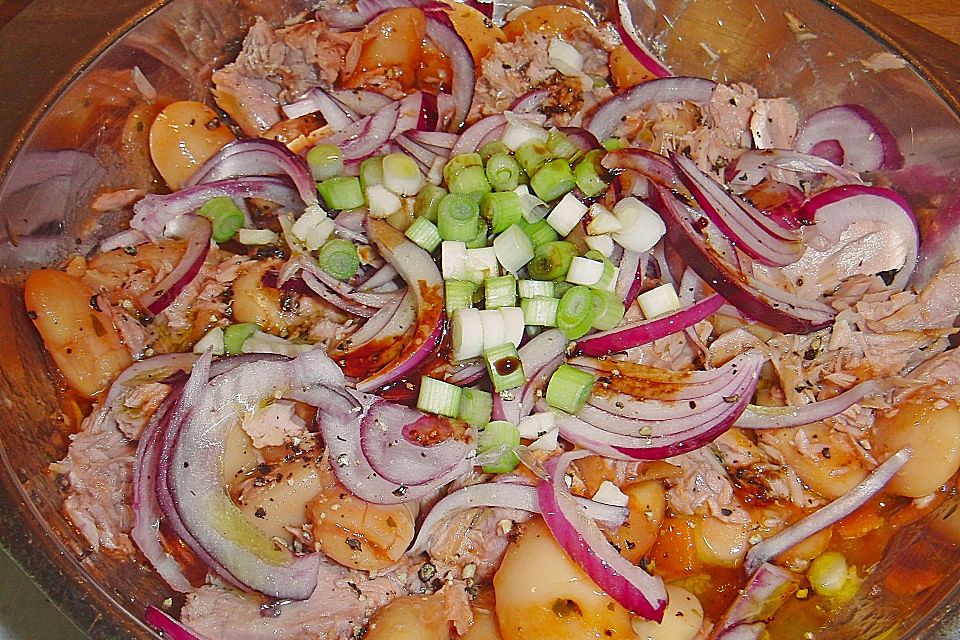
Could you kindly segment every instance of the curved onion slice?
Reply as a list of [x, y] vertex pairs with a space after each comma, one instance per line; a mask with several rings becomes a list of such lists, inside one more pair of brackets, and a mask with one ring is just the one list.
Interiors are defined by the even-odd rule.
[[355, 120], [355, 114], [348, 112], [343, 105], [321, 88], [312, 88], [299, 101], [282, 106], [285, 117], [292, 119], [319, 112], [327, 123], [335, 132], [343, 130]]
[[517, 98], [510, 106], [508, 110], [515, 113], [533, 113], [538, 111], [551, 92], [547, 89], [536, 89], [528, 92]]
[[909, 460], [912, 453], [912, 449], [906, 448], [894, 454], [878, 467], [860, 483], [849, 492], [784, 530], [752, 547], [746, 554], [745, 565], [747, 571], [753, 572], [763, 563], [792, 547], [801, 541], [833, 524], [853, 512], [881, 490]]
[[864, 397], [882, 392], [885, 386], [877, 380], [870, 380], [859, 384], [834, 397], [800, 406], [769, 406], [749, 405], [733, 425], [745, 429], [767, 429], [797, 427], [820, 421], [835, 416], [861, 401]]
[[[534, 486], [517, 482], [502, 481], [470, 485], [449, 494], [435, 504], [421, 525], [416, 537], [407, 553], [412, 556], [426, 551], [433, 535], [437, 529], [448, 517], [467, 509], [486, 507], [497, 507], [507, 509], [517, 509], [534, 513], [540, 512], [536, 490]], [[616, 527], [622, 525], [628, 517], [628, 510], [624, 507], [617, 507], [579, 497], [575, 497], [576, 502], [582, 507], [589, 518], [600, 521], [609, 526]]]
[[626, 308], [630, 307], [636, 298], [643, 283], [644, 268], [647, 254], [628, 250], [624, 250], [618, 266], [620, 270], [615, 288], [615, 292], [623, 301]]
[[262, 361], [243, 364], [214, 379], [202, 389], [191, 409], [183, 416], [166, 460], [168, 488], [183, 525], [193, 538], [184, 540], [192, 548], [195, 543], [238, 582], [248, 589], [283, 599], [304, 600], [316, 589], [320, 557], [317, 553], [296, 558], [285, 548], [279, 547], [244, 517], [222, 486], [220, 463], [224, 452], [225, 430], [241, 419], [244, 412], [280, 397], [291, 391], [302, 391], [323, 384], [343, 384], [342, 372], [321, 350], [314, 350], [288, 362]]
[[[375, 153], [386, 143], [391, 140], [397, 127], [400, 113], [399, 102], [394, 102], [368, 116], [354, 122], [340, 131], [321, 138], [318, 142], [336, 145], [342, 150], [344, 161], [357, 161], [365, 159]], [[396, 134], [406, 132], [406, 128]]]
[[187, 628], [185, 625], [154, 606], [151, 605], [147, 607], [144, 617], [144, 621], [161, 633], [163, 638], [168, 638], [171, 640], [207, 640], [207, 638]]
[[438, 152], [443, 151], [447, 156], [451, 155], [451, 151], [457, 143], [461, 137], [454, 133], [426, 131], [411, 131], [407, 135], [412, 139], [420, 144]]
[[329, 95], [339, 102], [348, 112], [362, 116], [370, 115], [392, 103], [392, 99], [382, 94], [373, 91], [362, 89], [337, 89], [329, 91]]
[[770, 175], [770, 170], [775, 169], [792, 172], [805, 176], [821, 174], [830, 176], [840, 184], [861, 184], [862, 181], [857, 173], [818, 156], [784, 149], [771, 149], [767, 150], [749, 150], [729, 165], [724, 172], [725, 179], [732, 187], [749, 187], [757, 185]]
[[463, 126], [472, 105], [476, 81], [476, 71], [472, 54], [461, 36], [457, 32], [444, 10], [425, 9], [426, 21], [426, 35], [443, 53], [450, 61], [453, 73], [453, 84], [452, 93], [456, 107], [451, 127], [457, 131]]
[[192, 214], [186, 214], [178, 217], [167, 225], [165, 235], [177, 238], [185, 238], [188, 242], [187, 248], [181, 259], [171, 272], [152, 288], [139, 297], [139, 302], [151, 315], [157, 315], [169, 306], [183, 290], [195, 280], [209, 253], [211, 247], [212, 227], [208, 219]]
[[720, 254], [716, 240], [707, 238], [704, 234], [706, 220], [682, 205], [669, 192], [655, 185], [650, 204], [664, 219], [667, 225], [667, 237], [677, 251], [700, 277], [741, 312], [753, 319], [767, 324], [784, 333], [807, 333], [831, 324], [837, 311], [823, 302], [800, 297], [761, 281], [730, 263], [730, 258]]
[[710, 219], [735, 246], [762, 264], [773, 266], [784, 266], [797, 261], [803, 253], [804, 247], [797, 232], [784, 228], [741, 199], [727, 192], [721, 185], [699, 169], [691, 159], [672, 153], [671, 158], [678, 170], [678, 175]]
[[141, 232], [151, 239], [156, 240], [163, 236], [165, 227], [172, 221], [182, 215], [192, 213], [209, 200], [218, 196], [227, 196], [233, 198], [259, 198], [269, 200], [289, 209], [303, 208], [302, 202], [288, 181], [273, 177], [243, 177], [243, 178], [220, 180], [186, 188], [171, 194], [149, 194], [134, 205], [134, 215], [130, 223], [131, 228]]
[[634, 171], [668, 189], [679, 190], [683, 188], [674, 165], [667, 157], [647, 150], [636, 148], [624, 148], [606, 153], [601, 162], [602, 166], [610, 170], [622, 169]]
[[[807, 201], [798, 213], [798, 219], [813, 226], [804, 230], [804, 237], [817, 236], [809, 241], [810, 249], [830, 254], [830, 247], [838, 245], [844, 233], [860, 222], [872, 222], [876, 228], [881, 230], [885, 242], [882, 247], [871, 247], [876, 259], [895, 258], [897, 273], [890, 286], [897, 290], [903, 289], [912, 275], [918, 260], [920, 239], [917, 221], [908, 203], [895, 191], [879, 187], [856, 185], [846, 185], [821, 192]], [[869, 262], [864, 254], [848, 257], [847, 262]], [[801, 267], [808, 259], [816, 255], [805, 255], [795, 267]], [[902, 265], [896, 259], [902, 255]]]
[[216, 154], [199, 167], [184, 186], [189, 187], [231, 178], [238, 178], [252, 176], [287, 176], [294, 184], [304, 204], [309, 205], [318, 204], [316, 187], [305, 160], [291, 151], [280, 142], [259, 138], [248, 138], [237, 140], [226, 145]]
[[559, 544], [579, 567], [585, 571], [598, 587], [632, 613], [658, 622], [662, 621], [667, 602], [667, 593], [663, 581], [631, 563], [618, 553], [595, 523], [583, 511], [567, 490], [563, 477], [571, 461], [590, 454], [583, 451], [573, 451], [547, 462], [547, 469], [556, 464], [551, 481], [541, 481], [536, 488], [540, 511], [548, 527]]
[[687, 308], [671, 314], [650, 320], [646, 320], [621, 326], [611, 330], [594, 334], [579, 341], [576, 345], [575, 353], [596, 357], [614, 354], [648, 343], [684, 330], [704, 320], [715, 313], [725, 304], [725, 300], [719, 295], [713, 293]]
[[747, 584], [739, 593], [720, 620], [715, 625], [709, 640], [742, 640], [759, 638], [764, 628], [762, 622], [770, 618], [799, 587], [802, 577], [789, 570], [764, 562], [754, 573]]
[[[339, 296], [322, 282], [313, 272], [304, 270], [301, 276], [303, 281], [309, 289], [323, 300], [340, 309], [354, 315], [367, 318], [371, 317], [376, 314], [376, 309], [359, 303], [344, 297]], [[294, 280], [288, 280], [283, 286], [285, 287]]]
[[583, 128], [577, 127], [569, 127], [560, 127], [559, 130], [567, 136], [568, 140], [574, 144], [584, 153], [603, 148], [601, 144], [593, 134]]
[[[406, 333], [416, 320], [416, 310], [415, 301], [412, 294], [407, 289], [403, 294], [385, 305], [356, 332], [349, 337], [347, 343], [351, 351], [362, 347], [373, 341], [378, 341], [391, 336], [401, 336]], [[350, 351], [347, 351], [344, 357], [349, 357]]]
[[568, 341], [558, 329], [551, 329], [538, 335], [522, 346], [518, 351], [522, 366], [528, 381], [519, 392], [515, 392], [506, 400], [499, 394], [494, 394], [494, 405], [495, 419], [503, 419], [516, 424], [520, 419], [529, 415], [535, 404], [537, 396], [541, 395], [550, 377], [563, 362]]
[[647, 71], [657, 78], [669, 77], [673, 75], [659, 59], [646, 46], [640, 38], [634, 25], [632, 15], [627, 0], [617, 0], [614, 9], [616, 16], [615, 22], [622, 41], [628, 50]]
[[794, 148], [799, 152], [812, 153], [817, 145], [825, 141], [836, 141], [843, 150], [843, 166], [854, 171], [862, 172], [883, 169], [898, 169], [903, 167], [903, 156], [891, 131], [872, 112], [860, 105], [848, 104], [826, 108], [814, 113], [803, 123], [794, 142]]
[[396, 269], [407, 283], [416, 303], [417, 311], [417, 325], [412, 338], [397, 358], [375, 374], [357, 384], [358, 391], [369, 392], [399, 379], [420, 365], [438, 346], [444, 330], [443, 295], [443, 282], [439, 269], [430, 254], [410, 241], [386, 222], [371, 219], [368, 223], [368, 233], [381, 256]]
[[682, 102], [686, 101], [702, 104], [708, 103], [717, 84], [709, 79], [690, 77], [669, 77], [650, 81], [636, 85], [599, 103], [585, 116], [583, 127], [599, 140], [604, 140], [612, 135], [618, 126], [628, 114], [640, 111], [652, 104]]
[[480, 145], [481, 141], [491, 132], [503, 126], [507, 123], [506, 117], [500, 113], [483, 118], [472, 125], [464, 131], [450, 152], [451, 157], [466, 153], [476, 152]]

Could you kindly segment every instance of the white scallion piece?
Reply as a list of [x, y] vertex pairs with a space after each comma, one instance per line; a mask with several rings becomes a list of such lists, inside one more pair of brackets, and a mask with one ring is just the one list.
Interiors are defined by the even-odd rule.
[[554, 297], [556, 289], [556, 284], [552, 281], [548, 281], [521, 279], [518, 283], [519, 296], [522, 298], [547, 297]]
[[627, 197], [618, 202], [614, 208], [613, 213], [618, 219], [622, 225], [621, 229], [613, 234], [613, 239], [622, 246], [627, 249], [641, 253], [648, 251], [662, 238], [666, 231], [666, 226], [658, 214], [635, 197]]
[[620, 231], [623, 227], [619, 219], [603, 206], [595, 202], [589, 209], [591, 217], [590, 221], [586, 227], [587, 234], [592, 235], [601, 235], [613, 233]]
[[531, 224], [537, 222], [545, 217], [551, 208], [543, 201], [535, 195], [531, 194], [527, 185], [519, 185], [514, 191], [520, 198], [521, 208], [522, 214], [525, 221]]
[[566, 276], [566, 281], [578, 285], [592, 286], [599, 283], [604, 274], [604, 263], [600, 261], [581, 257], [574, 257], [571, 262], [570, 267]]
[[509, 111], [503, 112], [508, 122], [507, 126], [502, 137], [502, 143], [512, 151], [516, 151], [524, 142], [531, 140], [539, 140], [546, 141], [549, 136], [547, 130], [542, 127], [522, 118], [517, 117]]
[[611, 256], [615, 247], [612, 236], [606, 234], [604, 235], [597, 235], [591, 236], [589, 235], [584, 237], [585, 244], [591, 249], [597, 251], [607, 258]]
[[525, 326], [523, 310], [519, 307], [514, 306], [512, 307], [502, 307], [498, 309], [504, 321], [504, 342], [511, 342], [515, 347], [519, 347], [521, 341], [523, 336]]
[[224, 355], [225, 351], [224, 338], [224, 332], [222, 328], [217, 327], [210, 331], [194, 345], [193, 352], [199, 354], [204, 353], [208, 348], [211, 349], [213, 355], [219, 356]]
[[383, 157], [383, 186], [398, 196], [414, 196], [420, 191], [424, 183], [424, 178], [415, 160], [406, 154], [400, 153], [392, 153]]
[[637, 301], [646, 319], [652, 319], [666, 314], [675, 312], [681, 309], [681, 304], [677, 294], [672, 284], [666, 283], [639, 295]]
[[461, 387], [430, 377], [422, 377], [417, 404], [417, 408], [422, 411], [452, 418], [457, 417], [461, 399]]
[[518, 429], [522, 438], [535, 440], [543, 436], [557, 428], [556, 423], [556, 415], [552, 410], [534, 414], [521, 419], [518, 424]]
[[472, 359], [480, 356], [484, 349], [482, 321], [480, 311], [472, 307], [457, 309], [453, 314], [451, 321], [451, 356], [454, 361], [462, 361]]
[[257, 330], [253, 335], [246, 339], [241, 348], [242, 353], [270, 353], [282, 355], [290, 357], [295, 357], [314, 348], [313, 344], [305, 344], [295, 343], [280, 337]]
[[238, 231], [237, 240], [242, 244], [250, 246], [274, 244], [279, 241], [279, 235], [273, 231], [266, 229], [247, 229], [245, 228]]
[[482, 335], [483, 351], [506, 343], [506, 328], [504, 316], [498, 308], [493, 310], [483, 310], [479, 312], [482, 326]]
[[366, 190], [366, 197], [369, 210], [369, 214], [372, 218], [381, 219], [386, 218], [400, 210], [404, 204], [398, 196], [383, 185], [377, 184], [368, 186]]
[[582, 74], [583, 64], [583, 57], [577, 49], [572, 45], [557, 38], [553, 38], [548, 47], [548, 60], [555, 69], [565, 76], [578, 76]]
[[469, 280], [477, 284], [481, 284], [485, 279], [499, 276], [499, 262], [494, 247], [484, 247], [467, 249], [466, 261], [464, 277], [459, 279]]
[[556, 450], [559, 446], [558, 440], [559, 432], [559, 428], [553, 428], [530, 444], [528, 448], [532, 450], [551, 451]]
[[294, 223], [292, 227], [292, 233], [307, 249], [314, 251], [323, 246], [334, 231], [335, 224], [320, 207], [308, 207], [304, 212]]
[[508, 273], [515, 274], [534, 257], [534, 249], [531, 239], [517, 224], [513, 224], [494, 239], [493, 245], [498, 261]]
[[608, 480], [604, 480], [594, 495], [592, 500], [610, 505], [620, 507], [627, 507], [629, 499], [617, 486]]
[[466, 280], [466, 276], [467, 250], [465, 242], [459, 241], [443, 241], [441, 244], [441, 257], [442, 275], [445, 280]]
[[567, 193], [554, 208], [547, 217], [547, 223], [561, 236], [567, 236], [571, 231], [581, 220], [588, 210], [588, 207], [581, 202], [571, 193]]

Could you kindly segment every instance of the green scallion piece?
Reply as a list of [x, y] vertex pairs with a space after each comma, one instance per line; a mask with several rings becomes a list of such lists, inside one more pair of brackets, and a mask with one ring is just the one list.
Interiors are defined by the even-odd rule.
[[527, 265], [528, 272], [530, 277], [537, 280], [556, 280], [564, 277], [569, 269], [573, 258], [577, 253], [576, 246], [566, 241], [553, 241], [535, 246], [534, 257]]
[[591, 313], [593, 318], [592, 322], [593, 328], [602, 331], [606, 331], [612, 329], [618, 325], [623, 318], [625, 313], [625, 308], [622, 300], [614, 293], [608, 291], [593, 289], [591, 293], [593, 301], [593, 308]]
[[548, 147], [554, 157], [564, 159], [571, 163], [582, 152], [581, 148], [575, 144], [562, 132], [555, 128], [550, 130], [547, 142]]
[[241, 323], [231, 325], [225, 328], [223, 333], [224, 347], [224, 352], [228, 355], [237, 355], [241, 353], [243, 345], [259, 328], [257, 324], [253, 323]]
[[475, 200], [466, 195], [458, 193], [450, 193], [441, 199], [438, 208], [438, 219], [437, 226], [442, 239], [467, 242], [475, 239], [478, 233], [480, 225], [480, 216], [479, 207]]
[[405, 233], [406, 237], [419, 246], [429, 252], [433, 252], [441, 242], [441, 237], [438, 229], [432, 222], [423, 217], [417, 217], [407, 229]]
[[486, 165], [486, 176], [492, 188], [496, 191], [503, 192], [512, 191], [518, 187], [520, 183], [521, 168], [515, 158], [507, 153], [498, 153], [491, 156]]
[[492, 187], [487, 180], [485, 171], [482, 166], [469, 166], [463, 168], [453, 175], [447, 183], [450, 192], [462, 194], [484, 193], [492, 191]]
[[551, 377], [547, 387], [546, 398], [547, 402], [550, 406], [570, 414], [575, 414], [586, 404], [593, 390], [596, 380], [595, 376], [587, 372], [575, 368], [563, 363]]
[[487, 163], [492, 156], [499, 154], [509, 154], [510, 152], [509, 148], [501, 141], [496, 140], [486, 144], [478, 150], [479, 154], [484, 162]]
[[415, 216], [425, 218], [435, 224], [437, 220], [439, 202], [447, 193], [446, 189], [430, 183], [427, 183], [418, 194], [414, 202], [413, 212]]
[[197, 210], [198, 214], [210, 220], [212, 228], [212, 237], [215, 242], [220, 243], [225, 242], [233, 238], [244, 225], [245, 219], [243, 213], [232, 199], [227, 196], [218, 196], [207, 201]]
[[539, 280], [523, 279], [518, 282], [518, 289], [520, 298], [533, 298], [538, 296], [547, 297], [554, 297], [555, 293], [555, 283], [551, 281], [543, 281]]
[[566, 293], [570, 289], [574, 286], [573, 284], [565, 281], [554, 281], [555, 289], [553, 297], [555, 297], [559, 299], [563, 297]]
[[344, 168], [343, 155], [341, 150], [337, 146], [329, 144], [319, 144], [308, 151], [306, 158], [311, 174], [314, 180], [319, 181], [341, 174]]
[[469, 387], [461, 388], [461, 398], [457, 418], [473, 426], [483, 427], [489, 423], [492, 413], [492, 409], [493, 401], [491, 393]]
[[418, 194], [424, 183], [424, 178], [415, 160], [411, 157], [403, 153], [392, 153], [385, 156], [382, 161], [383, 171], [383, 185], [390, 191], [399, 196], [413, 196]]
[[569, 340], [575, 340], [584, 336], [593, 327], [593, 300], [591, 290], [585, 286], [574, 286], [567, 291], [560, 300], [557, 317], [557, 326]]
[[556, 159], [546, 162], [531, 178], [530, 185], [536, 195], [546, 202], [554, 201], [571, 191], [576, 185], [575, 177], [567, 161], [562, 159]]
[[491, 278], [487, 278], [484, 282], [484, 296], [486, 309], [494, 309], [504, 307], [511, 307], [516, 305], [517, 295], [516, 287], [517, 283], [516, 279], [512, 274]]
[[489, 245], [488, 239], [489, 231], [489, 227], [485, 222], [481, 220], [478, 225], [478, 231], [476, 236], [472, 240], [466, 241], [466, 247], [469, 249], [483, 248]]
[[445, 309], [448, 316], [451, 316], [457, 309], [473, 307], [474, 296], [478, 288], [473, 282], [461, 280], [447, 279], [444, 284], [445, 292]]
[[416, 407], [422, 411], [452, 418], [457, 418], [461, 402], [461, 387], [439, 380], [425, 376], [421, 379], [420, 388]]
[[479, 454], [497, 450], [503, 450], [503, 454], [498, 461], [481, 467], [485, 473], [507, 473], [514, 470], [519, 463], [519, 458], [515, 450], [521, 444], [521, 438], [519, 430], [516, 425], [506, 421], [491, 421], [478, 432], [477, 449]]
[[592, 150], [576, 165], [574, 172], [576, 184], [584, 195], [591, 198], [599, 195], [607, 188], [607, 182], [600, 176], [604, 175], [605, 171], [601, 164], [605, 152], [600, 150]]
[[529, 236], [535, 248], [541, 245], [559, 240], [559, 235], [545, 219], [541, 219], [531, 224], [523, 220], [519, 223], [524, 232]]
[[818, 556], [811, 562], [807, 572], [807, 576], [814, 591], [818, 594], [825, 597], [834, 597], [840, 594], [847, 582], [849, 569], [845, 556], [841, 553], [836, 551], [828, 551]]
[[365, 159], [360, 163], [359, 176], [362, 188], [365, 192], [371, 186], [383, 184], [383, 156], [376, 156]]
[[490, 380], [491, 380], [494, 390], [498, 392], [516, 388], [525, 384], [526, 379], [521, 360], [515, 346], [509, 342], [483, 350], [483, 355]]
[[481, 206], [481, 214], [486, 220], [490, 221], [493, 233], [501, 233], [514, 224], [519, 223], [522, 218], [522, 209], [520, 196], [512, 191], [489, 193], [485, 194]]
[[521, 300], [520, 305], [524, 315], [524, 324], [530, 326], [553, 327], [557, 327], [557, 316], [560, 300], [556, 298], [543, 296], [536, 296], [529, 298], [525, 298]]
[[340, 238], [335, 238], [326, 242], [320, 250], [318, 256], [319, 265], [327, 273], [338, 280], [346, 281], [358, 272], [360, 264], [360, 259], [357, 247], [350, 241]]
[[476, 166], [483, 167], [483, 160], [479, 153], [467, 153], [455, 156], [449, 159], [443, 169], [443, 173], [444, 181], [449, 184], [452, 180], [455, 174], [467, 167]]
[[530, 139], [520, 145], [515, 152], [515, 160], [529, 176], [533, 176], [545, 163], [554, 157], [544, 140]]
[[604, 148], [608, 151], [613, 151], [624, 148], [626, 146], [622, 139], [617, 137], [612, 137], [605, 140], [601, 143]]
[[358, 208], [364, 206], [365, 202], [360, 180], [356, 177], [348, 176], [334, 176], [318, 183], [317, 188], [328, 208], [335, 210], [345, 210]]

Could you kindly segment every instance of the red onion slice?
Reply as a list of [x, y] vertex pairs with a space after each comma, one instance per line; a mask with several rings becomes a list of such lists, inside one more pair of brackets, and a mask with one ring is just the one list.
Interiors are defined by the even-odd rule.
[[749, 581], [716, 624], [708, 640], [743, 640], [759, 638], [765, 627], [762, 622], [770, 618], [796, 591], [800, 584], [801, 577], [789, 570], [764, 562], [753, 574]]
[[[536, 487], [518, 482], [491, 482], [471, 485], [450, 493], [434, 505], [420, 527], [418, 533], [407, 554], [415, 555], [426, 551], [433, 535], [446, 519], [464, 510], [485, 507], [494, 507], [508, 509], [517, 509], [534, 513], [540, 513]], [[626, 508], [609, 505], [580, 497], [575, 497], [576, 502], [584, 510], [587, 517], [613, 527], [621, 526], [629, 516]]]
[[804, 247], [797, 232], [786, 229], [764, 215], [750, 204], [729, 193], [718, 183], [699, 169], [693, 161], [683, 156], [672, 154], [671, 158], [678, 170], [679, 177], [711, 220], [734, 245], [762, 264], [773, 266], [784, 266], [797, 261], [803, 253]]
[[326, 92], [318, 87], [308, 91], [303, 98], [293, 103], [283, 106], [282, 109], [287, 118], [293, 119], [313, 113], [319, 112], [329, 126], [336, 132], [340, 131], [352, 124], [355, 119], [355, 114], [349, 112], [336, 100]]
[[406, 237], [383, 221], [371, 220], [367, 223], [369, 235], [381, 256], [394, 267], [408, 284], [416, 302], [417, 312], [417, 325], [412, 339], [397, 358], [375, 374], [357, 384], [357, 390], [364, 392], [369, 392], [400, 379], [425, 361], [438, 346], [444, 330], [443, 295], [443, 282], [439, 269], [430, 254], [410, 241]]
[[879, 381], [871, 380], [859, 384], [829, 399], [815, 402], [800, 406], [769, 406], [749, 405], [733, 426], [744, 429], [768, 429], [797, 427], [810, 424], [836, 416], [869, 395], [874, 395], [883, 392], [885, 385]]
[[399, 117], [399, 103], [395, 102], [380, 110], [353, 123], [341, 131], [321, 138], [319, 142], [340, 146], [345, 161], [357, 161], [365, 159], [378, 151], [380, 147], [390, 140], [392, 135], [397, 135], [406, 131], [396, 131]]
[[413, 140], [429, 148], [439, 150], [446, 150], [447, 155], [451, 155], [451, 151], [457, 143], [461, 137], [457, 134], [445, 132], [421, 131], [411, 131], [407, 135]]
[[455, 130], [462, 128], [472, 105], [476, 81], [476, 71], [472, 54], [462, 38], [457, 32], [445, 11], [424, 9], [426, 17], [426, 35], [449, 59], [452, 67], [453, 77], [452, 81], [453, 85], [452, 92], [456, 107], [451, 127]]
[[677, 174], [676, 167], [667, 157], [647, 150], [636, 148], [625, 148], [606, 153], [601, 162], [602, 166], [611, 170], [628, 170], [633, 171], [655, 182], [668, 189], [679, 190], [684, 188]]
[[624, 250], [619, 266], [620, 270], [614, 292], [624, 301], [625, 308], [629, 308], [635, 300], [642, 284], [646, 259], [646, 255], [630, 250]]
[[673, 75], [659, 59], [646, 46], [642, 41], [634, 25], [629, 3], [625, 0], [618, 0], [614, 6], [616, 24], [618, 32], [625, 47], [649, 73], [658, 78], [669, 77]]
[[704, 235], [706, 220], [680, 204], [672, 195], [661, 187], [655, 185], [650, 204], [665, 219], [669, 241], [699, 277], [748, 317], [767, 324], [784, 333], [807, 333], [831, 324], [837, 311], [821, 301], [803, 298], [761, 281], [735, 267], [717, 250], [715, 243]]
[[318, 204], [316, 186], [305, 160], [291, 151], [280, 142], [259, 138], [247, 138], [237, 140], [226, 145], [215, 155], [198, 168], [184, 186], [189, 187], [231, 178], [238, 178], [254, 176], [287, 176], [294, 184], [304, 204], [308, 206]]
[[689, 101], [698, 104], [706, 104], [711, 98], [716, 83], [708, 79], [692, 77], [669, 77], [650, 81], [636, 85], [599, 103], [585, 116], [583, 127], [599, 140], [604, 140], [610, 137], [628, 114], [641, 111], [651, 105]]
[[382, 94], [373, 91], [361, 89], [344, 89], [336, 90], [330, 90], [329, 94], [341, 104], [347, 110], [360, 116], [366, 116], [370, 115], [394, 102], [393, 100]]
[[607, 331], [594, 334], [579, 341], [576, 345], [575, 353], [597, 357], [620, 353], [636, 347], [682, 331], [697, 324], [715, 313], [726, 303], [721, 295], [713, 294], [704, 298], [688, 308], [662, 317], [629, 324]]
[[649, 574], [620, 555], [593, 521], [582, 510], [567, 490], [563, 477], [571, 461], [588, 454], [580, 450], [563, 455], [548, 462], [548, 471], [551, 464], [556, 464], [552, 480], [540, 482], [537, 487], [538, 502], [542, 516], [557, 541], [575, 563], [588, 574], [598, 587], [632, 613], [658, 622], [662, 621], [667, 602], [667, 592], [662, 580]]
[[376, 310], [370, 307], [359, 303], [344, 297], [339, 296], [323, 283], [312, 272], [304, 270], [301, 277], [308, 288], [323, 300], [340, 309], [354, 315], [366, 318], [369, 318], [376, 314]]
[[531, 113], [538, 112], [545, 101], [549, 97], [550, 93], [548, 89], [536, 89], [528, 92], [517, 98], [510, 106], [508, 110], [515, 113]]
[[789, 150], [777, 149], [768, 150], [749, 150], [737, 159], [726, 168], [724, 174], [726, 180], [733, 187], [751, 187], [757, 185], [770, 175], [770, 169], [776, 169], [796, 173], [805, 178], [816, 175], [828, 175], [840, 184], [861, 184], [862, 181], [857, 173], [837, 165], [828, 160], [812, 155]]
[[407, 289], [403, 294], [383, 307], [362, 326], [358, 331], [349, 337], [348, 342], [351, 349], [357, 349], [371, 342], [378, 341], [386, 337], [405, 334], [416, 320], [416, 308], [414, 298]]
[[98, 247], [99, 252], [105, 253], [115, 249], [126, 247], [131, 247], [146, 243], [150, 240], [143, 232], [135, 229], [128, 229], [103, 240]]
[[140, 296], [138, 301], [150, 314], [157, 315], [173, 303], [179, 294], [196, 279], [211, 249], [212, 228], [209, 220], [198, 215], [189, 214], [178, 217], [167, 225], [166, 235], [177, 238], [187, 238], [188, 246], [180, 261], [168, 275], [151, 289]]
[[899, 471], [909, 461], [913, 450], [905, 448], [892, 455], [853, 489], [834, 501], [773, 536], [752, 547], [746, 554], [745, 565], [747, 571], [754, 571], [765, 562], [852, 513], [880, 491]]
[[464, 131], [450, 152], [451, 157], [467, 153], [475, 152], [479, 147], [481, 142], [490, 132], [494, 131], [503, 126], [507, 123], [505, 115], [500, 114], [485, 117], [472, 125]]
[[[825, 141], [835, 141], [843, 149], [843, 166], [857, 172], [873, 171], [881, 169], [897, 170], [903, 167], [903, 156], [891, 131], [871, 112], [861, 105], [847, 104], [826, 108], [814, 113], [803, 123], [794, 142], [794, 148], [799, 152], [812, 153], [815, 146]], [[819, 147], [821, 153], [825, 147]]]
[[206, 636], [201, 635], [189, 629], [182, 623], [156, 607], [149, 605], [145, 611], [144, 621], [161, 633], [163, 638], [168, 638], [171, 640], [209, 640]]
[[837, 140], [824, 140], [813, 145], [810, 150], [811, 155], [817, 156], [826, 160], [837, 166], [842, 166], [844, 161], [844, 149]]

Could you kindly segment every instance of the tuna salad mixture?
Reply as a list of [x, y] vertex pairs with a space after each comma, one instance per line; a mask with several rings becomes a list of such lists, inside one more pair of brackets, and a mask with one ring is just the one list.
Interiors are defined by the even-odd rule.
[[63, 510], [95, 553], [127, 555], [164, 579], [172, 597], [147, 609], [145, 621], [172, 638], [505, 640], [602, 638], [675, 640], [815, 638], [868, 578], [894, 533], [932, 511], [955, 490], [960, 457], [960, 357], [951, 342], [960, 308], [960, 262], [920, 277], [918, 224], [910, 205], [883, 178], [905, 161], [882, 115], [848, 103], [803, 115], [789, 98], [760, 96], [754, 87], [674, 74], [645, 47], [624, 2], [604, 22], [560, 4], [517, 9], [494, 21], [487, 5], [418, 0], [363, 0], [298, 16], [262, 16], [249, 29], [236, 58], [213, 71], [207, 104], [158, 94], [142, 76], [135, 102], [143, 172], [157, 178], [98, 195], [95, 210], [128, 211], [128, 223], [94, 252], [30, 274], [23, 296], [63, 389], [85, 412], [64, 458], [51, 467], [64, 488]]

